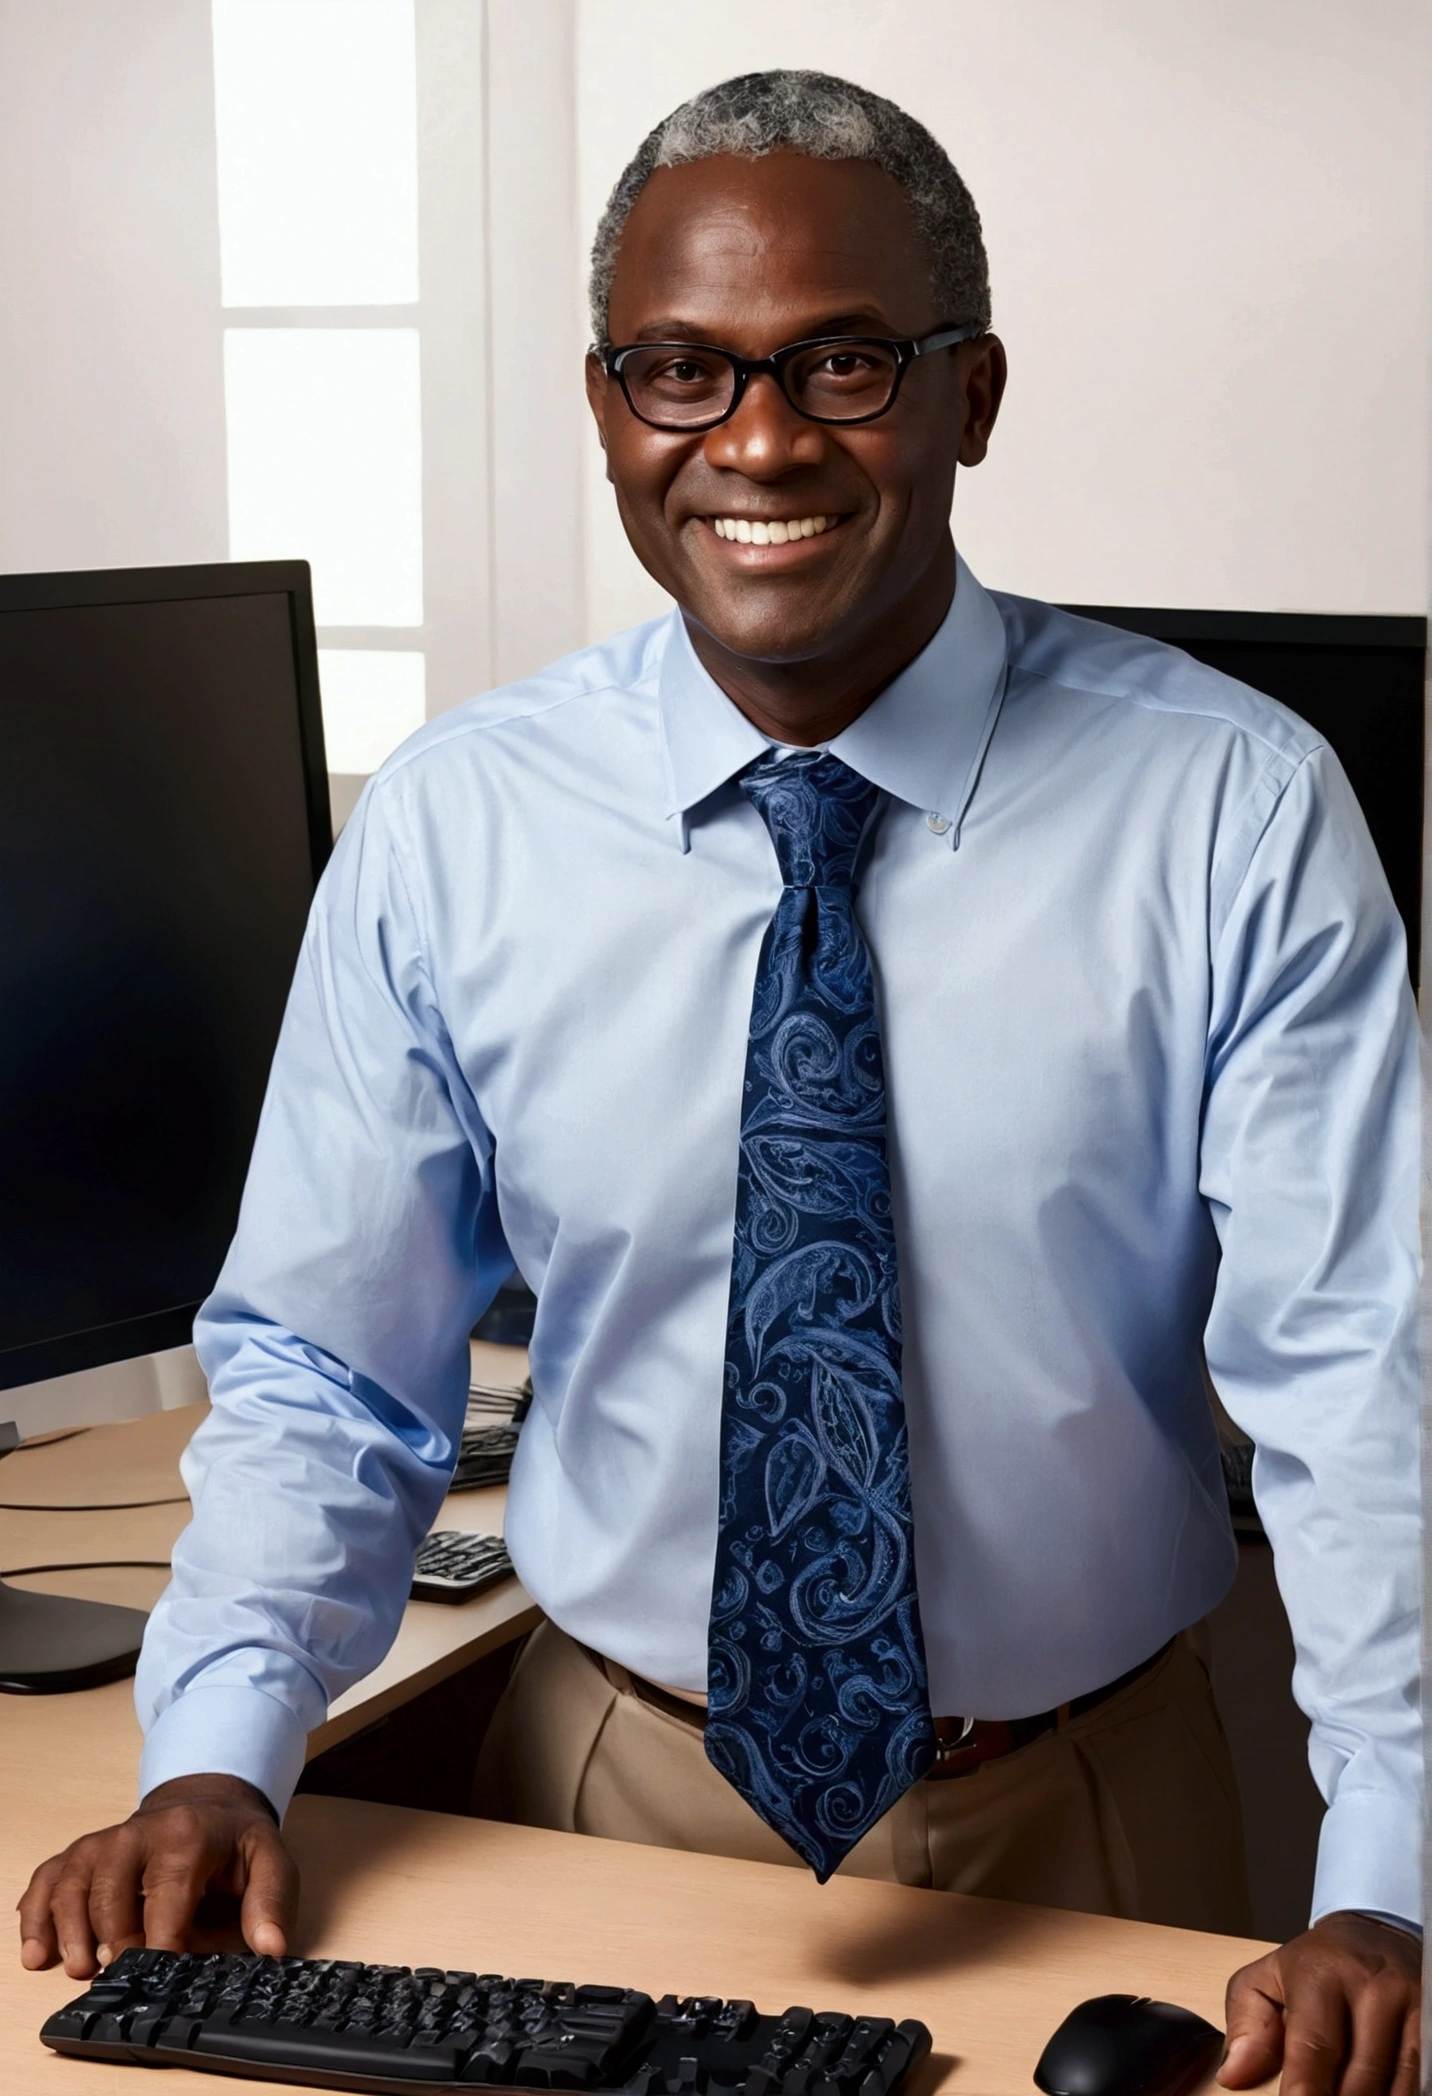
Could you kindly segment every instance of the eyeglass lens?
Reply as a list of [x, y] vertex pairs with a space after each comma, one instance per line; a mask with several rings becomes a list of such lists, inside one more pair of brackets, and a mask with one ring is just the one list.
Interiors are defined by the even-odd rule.
[[[636, 350], [622, 359], [621, 376], [634, 410], [646, 420], [667, 428], [682, 428], [718, 419], [729, 409], [736, 388], [735, 367], [723, 352], [699, 346], [652, 345]], [[893, 350], [875, 341], [817, 344], [784, 361], [779, 371], [786, 395], [798, 409], [818, 419], [833, 421], [858, 420], [881, 412], [889, 404], [899, 377], [899, 361]]]

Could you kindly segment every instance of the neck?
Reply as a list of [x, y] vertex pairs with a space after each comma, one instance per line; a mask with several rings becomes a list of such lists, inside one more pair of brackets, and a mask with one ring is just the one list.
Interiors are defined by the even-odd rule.
[[689, 618], [685, 622], [695, 654], [716, 683], [762, 733], [789, 745], [812, 746], [829, 742], [861, 714], [927, 645], [948, 613], [955, 587], [955, 548], [947, 534], [940, 551], [915, 588], [884, 617], [853, 638], [842, 636], [839, 642], [812, 657], [791, 661], [771, 661], [738, 655]]

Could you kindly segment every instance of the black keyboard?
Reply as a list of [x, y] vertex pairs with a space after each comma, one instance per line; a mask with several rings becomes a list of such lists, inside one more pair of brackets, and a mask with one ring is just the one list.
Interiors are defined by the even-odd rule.
[[709, 1997], [660, 1999], [622, 1988], [345, 1962], [129, 1950], [96, 1979], [85, 1994], [46, 2020], [40, 2038], [58, 2052], [112, 2062], [181, 2066], [279, 2081], [403, 2096], [439, 2085], [620, 2092], [623, 2096], [890, 2096], [930, 2051], [930, 2033], [922, 2023], [791, 2008], [782, 2016], [760, 2015], [750, 2002]]
[[419, 1547], [410, 1589], [410, 1598], [454, 1602], [465, 1602], [512, 1575], [513, 1567], [502, 1539], [486, 1535], [453, 1530], [440, 1530], [430, 1533]]
[[517, 1425], [499, 1424], [463, 1428], [459, 1454], [449, 1489], [459, 1491], [507, 1483], [519, 1433]]

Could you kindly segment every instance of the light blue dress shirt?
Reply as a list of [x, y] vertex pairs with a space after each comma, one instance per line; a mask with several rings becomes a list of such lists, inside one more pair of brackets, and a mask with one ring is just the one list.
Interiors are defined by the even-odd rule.
[[[1258, 1446], [1254, 1483], [1298, 1644], [1295, 1692], [1312, 1719], [1312, 1768], [1328, 1801], [1314, 1904], [1418, 1916], [1415, 1027], [1400, 925], [1354, 798], [1325, 744], [1283, 708], [1163, 646], [984, 589], [961, 564], [952, 611], [926, 650], [830, 747], [886, 794], [857, 899], [876, 972], [888, 1076], [919, 1588], [935, 1710], [998, 1719], [1045, 1709], [1117, 1677], [1219, 1601], [1236, 1566], [1203, 1371]], [[676, 617], [645, 626], [429, 723], [375, 777], [342, 835], [312, 913], [262, 1117], [235, 1244], [196, 1331], [215, 1406], [184, 1461], [195, 1506], [139, 1667], [145, 1786], [204, 1769], [245, 1776], [283, 1809], [328, 1700], [379, 1662], [401, 1619], [413, 1553], [442, 1500], [464, 1414], [469, 1329], [514, 1261], [541, 1297], [531, 1356], [535, 1398], [512, 1473], [507, 1538], [524, 1584], [560, 1627], [643, 1675], [698, 1691], [704, 1684], [741, 1087], [754, 968], [781, 882], [765, 826], [731, 781], [768, 744], [702, 670]]]

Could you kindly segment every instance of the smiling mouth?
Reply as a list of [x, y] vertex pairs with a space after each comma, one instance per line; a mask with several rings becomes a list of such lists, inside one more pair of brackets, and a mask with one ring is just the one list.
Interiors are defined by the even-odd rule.
[[714, 515], [706, 519], [718, 538], [742, 544], [761, 546], [785, 544], [822, 535], [840, 523], [841, 519], [837, 514], [815, 514], [804, 517], [780, 519], [764, 519], [727, 515]]

